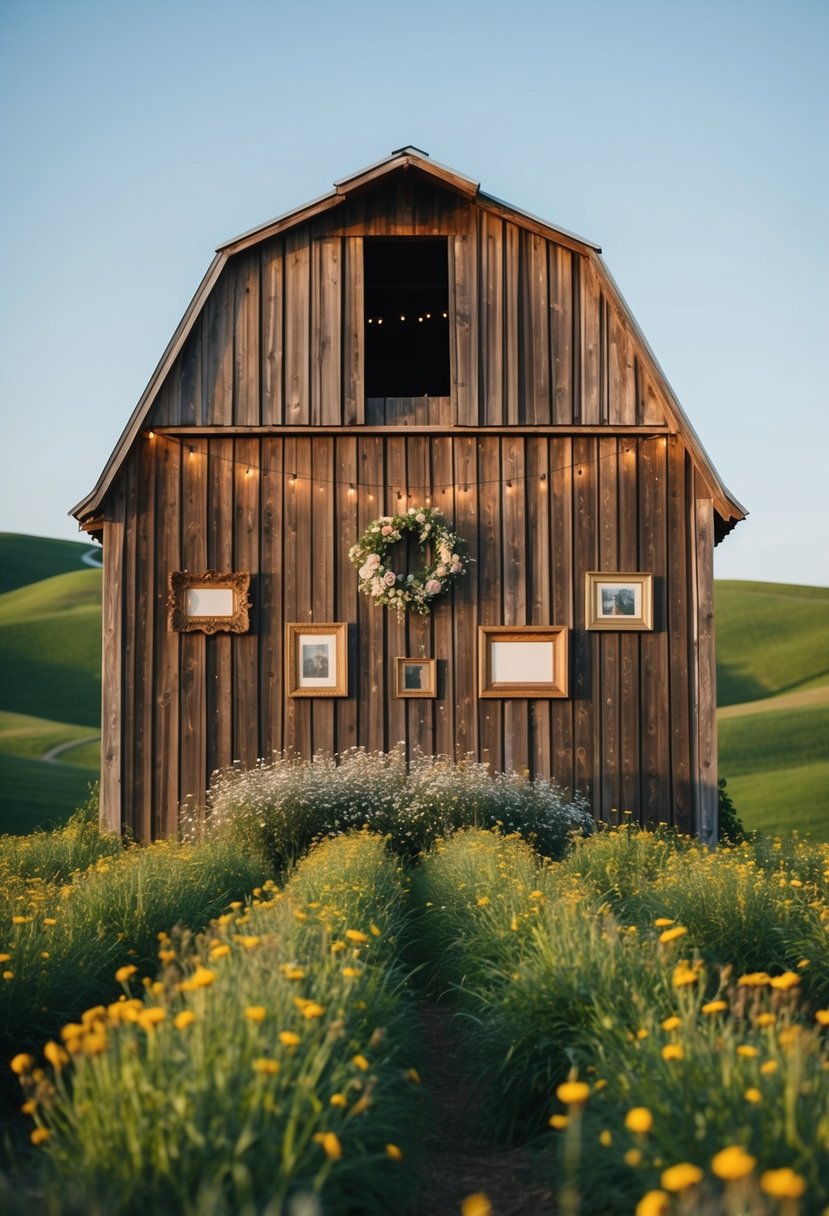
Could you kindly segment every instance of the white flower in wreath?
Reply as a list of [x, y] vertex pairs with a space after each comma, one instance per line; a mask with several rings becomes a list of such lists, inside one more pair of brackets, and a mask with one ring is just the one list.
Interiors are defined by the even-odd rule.
[[391, 587], [395, 585], [396, 581], [396, 575], [391, 571], [386, 571], [383, 577], [383, 583], [387, 586]]

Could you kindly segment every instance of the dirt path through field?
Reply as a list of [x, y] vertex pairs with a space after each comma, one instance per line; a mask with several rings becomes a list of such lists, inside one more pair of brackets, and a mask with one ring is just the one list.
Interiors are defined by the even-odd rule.
[[433, 1117], [424, 1142], [423, 1182], [415, 1216], [460, 1216], [462, 1199], [476, 1192], [483, 1192], [491, 1203], [493, 1216], [539, 1216], [555, 1211], [551, 1192], [529, 1183], [527, 1155], [519, 1149], [489, 1146], [475, 1135], [473, 1114], [476, 1094], [458, 1065], [458, 1030], [450, 1009], [424, 1000], [419, 1006], [424, 1042], [423, 1082], [433, 1100]]

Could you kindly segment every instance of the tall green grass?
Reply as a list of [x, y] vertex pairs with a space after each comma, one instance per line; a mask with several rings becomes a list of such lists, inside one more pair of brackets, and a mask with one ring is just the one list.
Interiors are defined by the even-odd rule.
[[40, 1139], [44, 1139], [41, 1185], [45, 1213], [144, 1213], [209, 1216], [285, 1212], [290, 1201], [304, 1199], [306, 1212], [387, 1213], [412, 1194], [421, 1098], [413, 1067], [411, 1003], [395, 955], [405, 916], [402, 875], [378, 838], [364, 835], [327, 841], [303, 861], [281, 895], [222, 917], [202, 939], [175, 936], [162, 942], [163, 971], [144, 998], [92, 1010], [63, 1032], [63, 1046], [49, 1049], [56, 1070], [53, 1084], [30, 1073], [24, 1077]]

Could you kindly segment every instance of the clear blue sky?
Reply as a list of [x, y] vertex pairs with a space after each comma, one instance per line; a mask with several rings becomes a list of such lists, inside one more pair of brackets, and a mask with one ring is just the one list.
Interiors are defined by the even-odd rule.
[[0, 4], [0, 244], [0, 530], [70, 538], [79, 535], [66, 512], [91, 489], [219, 242], [329, 190], [332, 182], [410, 142], [481, 183], [485, 190], [596, 242], [725, 483], [752, 514], [716, 551], [716, 576], [829, 585], [829, 538], [824, 505], [829, 451], [828, 71], [829, 5], [825, 0], [686, 1], [424, 0], [414, 6], [358, 0], [301, 4], [172, 0], [3, 0]]

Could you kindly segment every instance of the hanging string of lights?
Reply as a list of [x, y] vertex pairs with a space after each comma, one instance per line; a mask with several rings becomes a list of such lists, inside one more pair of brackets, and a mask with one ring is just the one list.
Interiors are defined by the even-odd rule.
[[415, 323], [424, 323], [433, 320], [448, 320], [448, 312], [444, 310], [440, 313], [429, 311], [411, 314], [403, 312], [387, 316], [370, 316], [366, 318], [367, 324], [381, 326], [384, 322]]
[[[309, 475], [292, 470], [240, 460], [235, 456], [225, 456], [214, 451], [209, 453], [200, 451], [192, 441], [180, 436], [148, 430], [144, 434], [147, 440], [155, 444], [165, 442], [177, 445], [193, 460], [205, 455], [211, 461], [220, 461], [244, 470], [244, 475], [251, 478], [256, 472], [264, 476], [283, 477], [292, 490], [306, 483], [322, 488], [327, 485], [348, 489], [349, 494], [355, 494], [360, 490], [366, 491], [370, 502], [374, 500], [374, 491], [395, 494], [398, 502], [406, 500], [422, 500], [428, 505], [435, 494], [446, 494], [450, 491], [466, 493], [489, 486], [504, 486], [508, 494], [519, 484], [537, 482], [542, 489], [546, 489], [552, 475], [570, 470], [581, 476], [584, 469], [617, 459], [620, 454], [617, 450], [586, 459], [574, 460], [534, 473], [509, 471], [493, 478], [464, 477], [458, 480], [432, 479], [429, 484], [418, 485], [407, 481], [407, 490], [392, 490], [387, 481], [369, 482], [355, 478], [328, 478], [317, 474]], [[639, 444], [658, 441], [666, 445], [666, 435], [638, 435]], [[626, 457], [635, 456], [638, 445], [628, 443], [620, 453]]]

